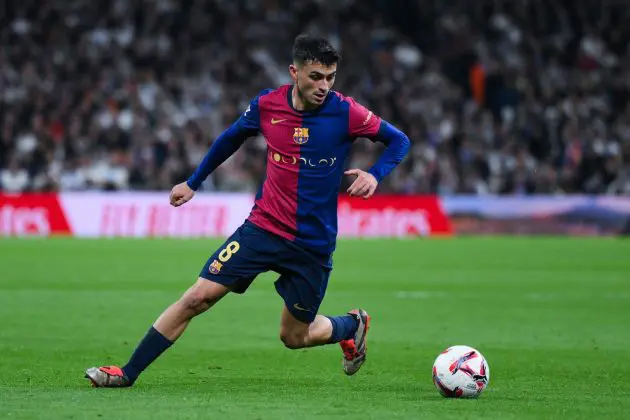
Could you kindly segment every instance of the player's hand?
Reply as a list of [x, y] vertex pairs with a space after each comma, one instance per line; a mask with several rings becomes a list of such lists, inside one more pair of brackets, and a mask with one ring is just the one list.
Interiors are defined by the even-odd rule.
[[347, 191], [351, 197], [352, 196], [362, 197], [365, 199], [369, 199], [374, 193], [377, 187], [378, 183], [375, 177], [371, 174], [362, 170], [358, 169], [353, 169], [345, 171], [346, 175], [356, 176], [357, 177], [348, 189]]
[[195, 193], [195, 191], [190, 188], [186, 182], [182, 182], [182, 183], [175, 185], [172, 189], [170, 193], [170, 204], [175, 207], [179, 207], [192, 199]]

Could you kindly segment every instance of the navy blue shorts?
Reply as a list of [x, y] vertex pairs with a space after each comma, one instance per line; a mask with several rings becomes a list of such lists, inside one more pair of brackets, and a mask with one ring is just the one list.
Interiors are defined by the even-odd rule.
[[246, 220], [207, 261], [199, 276], [226, 286], [234, 293], [243, 294], [258, 275], [267, 271], [277, 272], [280, 276], [275, 283], [276, 290], [284, 300], [287, 308], [295, 318], [306, 323], [313, 322], [326, 291], [331, 268], [323, 264], [311, 253], [287, 240], [264, 230]]

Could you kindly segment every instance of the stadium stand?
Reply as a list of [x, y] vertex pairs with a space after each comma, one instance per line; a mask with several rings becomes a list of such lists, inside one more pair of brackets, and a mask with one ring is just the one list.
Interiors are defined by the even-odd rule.
[[[380, 186], [379, 193], [498, 194], [630, 194], [630, 11], [622, 0], [551, 1], [451, 0], [335, 0], [198, 1], [194, 0], [113, 0], [107, 3], [84, 0], [8, 1], [0, 28], [0, 186], [3, 191], [164, 190], [188, 177], [207, 150], [213, 139], [243, 111], [249, 99], [262, 89], [290, 82], [286, 71], [292, 40], [301, 31], [328, 36], [344, 53], [336, 88], [355, 98], [408, 133], [413, 143], [409, 158]], [[263, 139], [252, 139], [204, 183], [204, 191], [255, 191], [260, 187], [266, 158]], [[367, 167], [382, 147], [363, 140], [355, 145], [349, 166]]]

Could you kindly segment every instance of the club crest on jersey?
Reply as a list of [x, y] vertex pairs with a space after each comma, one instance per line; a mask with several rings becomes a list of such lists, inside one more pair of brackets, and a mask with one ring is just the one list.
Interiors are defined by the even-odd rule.
[[293, 139], [295, 143], [301, 145], [307, 143], [309, 139], [309, 130], [308, 128], [296, 127], [294, 130]]
[[221, 263], [215, 259], [211, 264], [209, 267], [208, 271], [213, 274], [215, 274], [215, 275], [219, 273], [222, 267], [222, 263]]

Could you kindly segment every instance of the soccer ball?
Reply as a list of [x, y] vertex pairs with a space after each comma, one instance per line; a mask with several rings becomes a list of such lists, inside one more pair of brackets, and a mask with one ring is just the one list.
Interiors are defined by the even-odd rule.
[[479, 396], [489, 383], [490, 375], [489, 367], [483, 355], [477, 350], [471, 347], [462, 345], [457, 345], [448, 348], [439, 355], [434, 362], [432, 371], [434, 384], [439, 392], [445, 397], [454, 398], [473, 398]]

